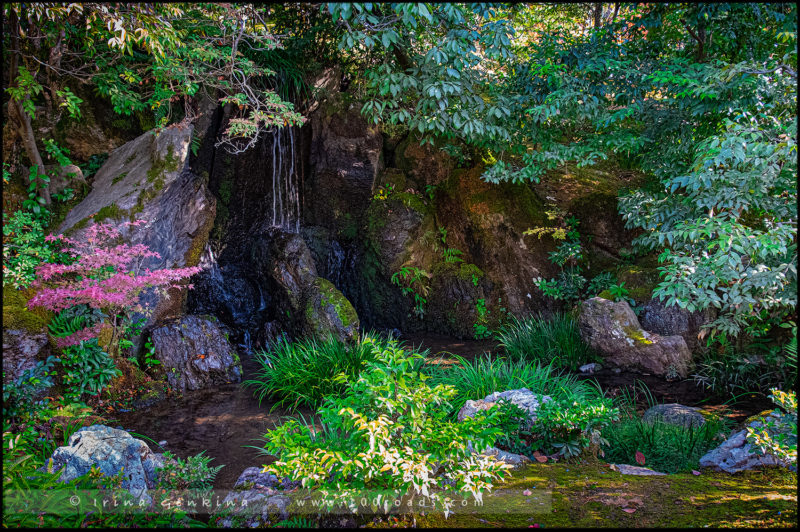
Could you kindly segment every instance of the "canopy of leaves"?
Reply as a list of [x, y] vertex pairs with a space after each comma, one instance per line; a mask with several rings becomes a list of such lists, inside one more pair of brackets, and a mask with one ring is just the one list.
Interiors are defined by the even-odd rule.
[[424, 135], [456, 139], [487, 151], [496, 162], [482, 175], [487, 182], [535, 180], [546, 171], [572, 161], [583, 167], [611, 157], [653, 175], [651, 186], [622, 197], [619, 207], [629, 226], [645, 230], [635, 243], [646, 249], [661, 251], [662, 282], [654, 294], [690, 310], [714, 307], [720, 312], [711, 329], [736, 336], [755, 318], [778, 317], [796, 307], [797, 143], [796, 101], [797, 13], [793, 4], [748, 4], [595, 4], [594, 14], [583, 6], [542, 5], [520, 6], [441, 4], [330, 4], [330, 12], [348, 29], [341, 46], [352, 48], [380, 47], [385, 53], [366, 73], [365, 93], [370, 97], [362, 111], [376, 121], [404, 122]]

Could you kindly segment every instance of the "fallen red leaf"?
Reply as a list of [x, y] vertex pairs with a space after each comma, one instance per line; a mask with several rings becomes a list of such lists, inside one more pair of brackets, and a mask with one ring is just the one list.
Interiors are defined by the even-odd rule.
[[543, 455], [538, 451], [534, 451], [533, 455], [536, 460], [541, 463], [545, 463], [547, 461], [547, 457]]
[[692, 470], [692, 474], [696, 476], [701, 474], [700, 472], [696, 470]]
[[623, 508], [622, 510], [627, 513], [631, 514], [635, 512], [636, 510], [637, 509], [629, 508]]
[[643, 465], [645, 464], [645, 456], [639, 451], [638, 450], [635, 454], [635, 459], [638, 464]]

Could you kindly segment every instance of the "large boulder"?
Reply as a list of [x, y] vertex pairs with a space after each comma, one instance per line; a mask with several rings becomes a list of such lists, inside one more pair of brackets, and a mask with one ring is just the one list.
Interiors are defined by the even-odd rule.
[[625, 301], [615, 302], [596, 297], [583, 302], [578, 320], [581, 336], [592, 348], [604, 357], [605, 363], [625, 369], [669, 377], [687, 377], [691, 362], [691, 354], [683, 337], [678, 335], [665, 337], [643, 330], [630, 306]]
[[181, 392], [200, 389], [209, 386], [239, 381], [241, 377], [241, 369], [238, 355], [228, 341], [219, 325], [207, 317], [188, 315], [178, 319], [172, 320], [153, 329], [151, 335], [156, 357], [161, 363], [166, 372], [168, 382], [172, 388]]
[[646, 410], [643, 416], [643, 421], [650, 423], [658, 420], [666, 423], [684, 427], [699, 427], [705, 424], [705, 419], [698, 408], [690, 407], [676, 403], [656, 405]]
[[355, 341], [358, 336], [359, 320], [356, 312], [352, 305], [334, 285], [325, 279], [318, 277], [307, 290], [305, 314], [305, 328], [304, 333], [309, 336], [322, 337], [328, 335], [332, 335], [337, 338], [346, 341]]
[[[769, 454], [756, 453], [754, 448], [747, 440], [747, 429], [735, 433], [717, 448], [710, 451], [700, 458], [699, 466], [732, 473], [768, 466], [781, 466], [786, 467], [790, 465]], [[762, 423], [758, 421], [752, 421], [749, 426], [756, 429], [762, 427]]]
[[[214, 221], [217, 202], [208, 190], [204, 179], [191, 172], [187, 166], [193, 127], [168, 127], [157, 133], [148, 132], [114, 150], [95, 176], [91, 193], [69, 212], [58, 231], [79, 239], [82, 231], [92, 222], [110, 223], [116, 226], [127, 244], [144, 244], [160, 255], [145, 260], [141, 267], [150, 269], [175, 268], [197, 265]], [[180, 314], [184, 293], [164, 297], [151, 290], [144, 290], [142, 301], [154, 311], [147, 323], [151, 324], [163, 318]], [[148, 224], [131, 227], [124, 224], [135, 219], [147, 220]]]
[[343, 341], [352, 341], [357, 337], [359, 324], [358, 316], [352, 305], [342, 293], [329, 281], [319, 276], [309, 248], [300, 234], [273, 229], [268, 239], [257, 242], [253, 249], [253, 257], [258, 269], [270, 278], [272, 289], [272, 295], [278, 307], [277, 315], [281, 317], [290, 316], [287, 328], [304, 335], [320, 337], [333, 336]]
[[141, 440], [133, 438], [128, 432], [102, 425], [94, 425], [80, 429], [70, 436], [67, 446], [57, 448], [52, 455], [52, 472], [64, 468], [59, 481], [66, 482], [87, 474], [94, 465], [106, 476], [113, 476], [123, 470], [121, 487], [140, 497], [146, 494], [146, 490], [155, 488], [158, 480], [156, 470], [164, 465], [163, 456], [152, 452], [146, 443]]
[[647, 330], [663, 336], [670, 336], [679, 335], [683, 337], [689, 349], [693, 351], [698, 346], [698, 336], [703, 325], [712, 321], [711, 311], [699, 312], [691, 312], [676, 305], [667, 307], [661, 299], [653, 298], [643, 306], [640, 317], [640, 322], [643, 328]]

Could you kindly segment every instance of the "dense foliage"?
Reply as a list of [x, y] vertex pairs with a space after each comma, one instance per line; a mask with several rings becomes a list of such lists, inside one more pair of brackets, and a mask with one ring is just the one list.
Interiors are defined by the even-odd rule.
[[341, 17], [348, 31], [341, 43], [346, 47], [381, 48], [382, 52], [370, 67], [364, 89], [370, 98], [363, 111], [376, 120], [407, 124], [430, 140], [435, 134], [487, 150], [492, 164], [483, 175], [489, 182], [535, 180], [545, 171], [571, 161], [583, 166], [612, 157], [652, 174], [652, 186], [623, 196], [619, 207], [629, 226], [644, 229], [636, 244], [660, 252], [663, 280], [654, 294], [689, 310], [715, 307], [719, 314], [710, 327], [713, 333], [737, 336], [755, 321], [781, 318], [796, 307], [797, 151], [796, 67], [797, 14], [792, 4], [644, 4], [598, 7], [591, 29], [580, 14], [544, 5], [512, 6], [330, 4], [334, 18]]
[[381, 349], [356, 379], [348, 382], [343, 395], [329, 397], [318, 411], [322, 431], [292, 420], [267, 433], [266, 451], [279, 457], [278, 461], [264, 468], [280, 477], [288, 475], [301, 481], [304, 488], [317, 490], [324, 501], [356, 508], [363, 496], [376, 501], [386, 512], [395, 500], [409, 501], [417, 497], [448, 512], [446, 494], [470, 495], [480, 502], [483, 493], [491, 489], [494, 481], [506, 474], [508, 466], [489, 457], [470, 452], [468, 442], [479, 449], [491, 445], [500, 433], [492, 422], [497, 415], [496, 408], [459, 424], [447, 419], [448, 401], [456, 392], [452, 387], [441, 384], [431, 387], [417, 368], [423, 359], [420, 355], [406, 352], [394, 344]]

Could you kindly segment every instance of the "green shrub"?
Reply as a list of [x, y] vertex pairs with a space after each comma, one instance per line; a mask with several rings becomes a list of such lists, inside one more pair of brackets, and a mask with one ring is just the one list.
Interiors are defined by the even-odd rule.
[[537, 361], [544, 365], [551, 363], [575, 371], [580, 366], [596, 358], [590, 348], [581, 338], [575, 318], [568, 314], [558, 313], [549, 319], [539, 316], [531, 316], [521, 319], [514, 318], [511, 323], [502, 327], [496, 335], [500, 345], [512, 359]]
[[449, 400], [456, 392], [451, 387], [439, 384], [431, 387], [419, 369], [425, 358], [416, 353], [407, 353], [395, 344], [388, 343], [378, 351], [356, 380], [347, 383], [342, 397], [330, 396], [318, 411], [323, 431], [316, 431], [314, 427], [291, 420], [266, 434], [265, 452], [279, 456], [279, 460], [264, 469], [280, 477], [289, 476], [300, 481], [304, 488], [317, 490], [326, 503], [351, 505], [368, 493], [382, 498], [379, 505], [401, 498], [425, 496], [435, 503], [441, 502], [441, 493], [470, 494], [480, 501], [483, 492], [491, 488], [493, 481], [504, 476], [509, 466], [490, 457], [472, 453], [468, 449], [468, 442], [479, 449], [494, 443], [500, 431], [495, 427], [498, 410], [493, 408], [461, 423], [448, 420]]
[[13, 381], [3, 386], [3, 419], [16, 419], [25, 413], [30, 414], [42, 405], [34, 403], [35, 397], [44, 390], [53, 385], [53, 365], [58, 362], [57, 358], [50, 356], [44, 361], [38, 361], [35, 366], [24, 371]]
[[243, 385], [255, 387], [255, 394], [261, 402], [268, 395], [278, 400], [277, 405], [296, 407], [301, 406], [318, 407], [327, 396], [340, 395], [345, 388], [342, 376], [353, 380], [368, 362], [375, 360], [376, 353], [390, 345], [395, 345], [396, 341], [384, 339], [373, 333], [364, 333], [357, 342], [350, 344], [331, 337], [324, 339], [306, 339], [296, 342], [290, 342], [283, 337], [276, 342], [269, 351], [256, 352], [254, 356], [261, 366], [253, 379], [245, 381]]
[[636, 453], [641, 452], [645, 457], [644, 465], [657, 471], [668, 473], [686, 472], [697, 467], [701, 456], [724, 441], [726, 432], [729, 428], [726, 421], [721, 419], [707, 419], [705, 424], [699, 427], [693, 426], [685, 427], [671, 424], [660, 421], [646, 422], [636, 417], [630, 417], [608, 426], [601, 433], [608, 442], [605, 452], [605, 460], [612, 463], [636, 464]]
[[64, 371], [64, 383], [69, 387], [64, 396], [79, 400], [84, 393], [98, 394], [108, 383], [112, 379], [121, 374], [112, 357], [99, 346], [97, 338], [86, 341], [81, 341], [80, 344], [66, 347], [63, 351], [61, 360]]
[[782, 355], [780, 346], [753, 342], [743, 350], [736, 349], [733, 345], [726, 345], [720, 353], [710, 349], [705, 349], [696, 365], [695, 374], [691, 376], [698, 384], [715, 393], [725, 393], [735, 396], [756, 392], [766, 393], [773, 387], [789, 388], [793, 386], [796, 380], [796, 368], [791, 367], [796, 364], [796, 353], [793, 358], [790, 344]]
[[781, 460], [791, 464], [797, 464], [797, 401], [795, 392], [784, 392], [773, 388], [770, 398], [786, 412], [777, 409], [773, 413], [777, 418], [772, 417], [767, 418], [762, 428], [756, 429], [749, 426], [747, 438], [761, 454], [770, 454]]
[[30, 212], [22, 210], [18, 210], [9, 217], [3, 213], [3, 286], [10, 285], [16, 288], [27, 288], [35, 278], [35, 267], [41, 263], [51, 261], [55, 256], [53, 246], [45, 241], [44, 226], [41, 221]]
[[188, 457], [185, 461], [178, 457], [173, 456], [171, 452], [164, 451], [164, 467], [155, 469], [158, 475], [158, 488], [172, 490], [210, 489], [217, 474], [225, 465], [210, 467], [209, 464], [214, 458], [204, 455], [204, 451], [194, 456]]
[[424, 371], [431, 376], [433, 383], [451, 385], [457, 391], [451, 403], [454, 408], [453, 414], [457, 413], [467, 400], [478, 400], [492, 393], [521, 388], [527, 388], [533, 393], [550, 396], [555, 399], [561, 399], [583, 401], [602, 397], [599, 389], [590, 382], [579, 380], [576, 376], [558, 373], [551, 365], [542, 365], [524, 360], [511, 360], [504, 358], [479, 357], [470, 362], [460, 357], [456, 357], [458, 363], [450, 367], [435, 365], [426, 366]]

